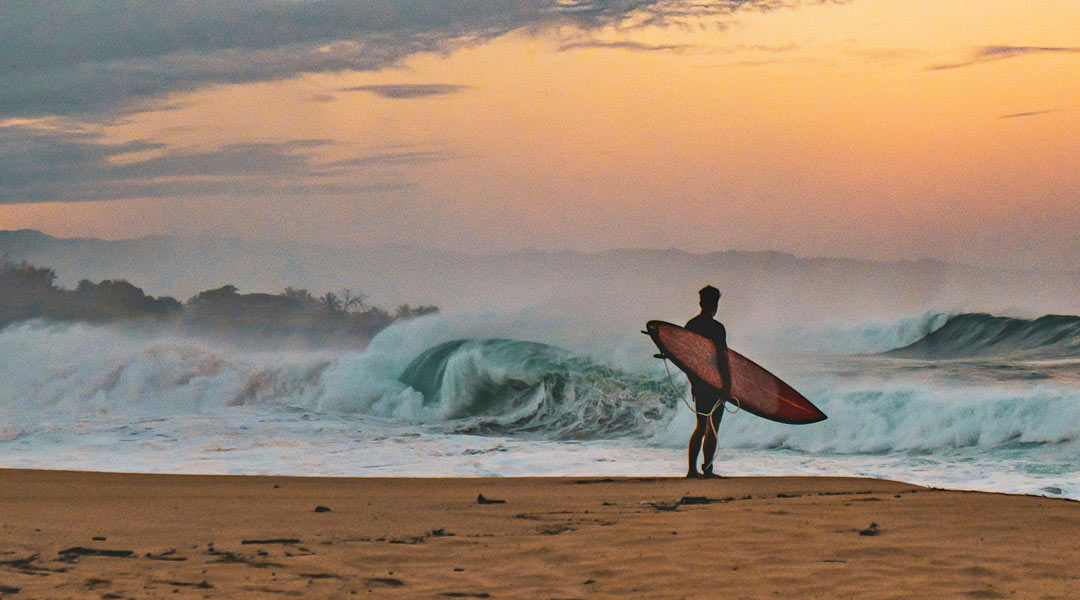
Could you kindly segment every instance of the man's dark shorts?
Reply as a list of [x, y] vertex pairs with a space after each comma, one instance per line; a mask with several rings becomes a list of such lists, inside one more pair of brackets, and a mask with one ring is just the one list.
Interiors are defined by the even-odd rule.
[[[719, 390], [707, 385], [692, 387], [692, 393], [695, 404], [695, 408], [698, 413], [707, 414], [711, 412], [723, 395]], [[723, 406], [719, 406], [713, 414], [715, 420], [718, 422], [723, 413]]]

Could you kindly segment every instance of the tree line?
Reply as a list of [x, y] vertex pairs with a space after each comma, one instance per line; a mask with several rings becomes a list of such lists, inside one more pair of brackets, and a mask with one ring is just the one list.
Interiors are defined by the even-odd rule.
[[63, 321], [108, 322], [133, 320], [167, 322], [204, 333], [272, 339], [276, 338], [319, 343], [364, 343], [391, 323], [439, 312], [436, 306], [412, 306], [404, 304], [391, 311], [366, 304], [367, 296], [347, 288], [339, 293], [329, 292], [317, 297], [306, 290], [288, 287], [280, 294], [253, 293], [243, 294], [233, 285], [202, 291], [183, 303], [169, 296], [152, 297], [126, 280], [106, 280], [96, 283], [83, 279], [72, 291], [56, 285], [56, 274], [53, 269], [5, 259], [0, 259], [0, 327], [16, 322], [39, 318]]

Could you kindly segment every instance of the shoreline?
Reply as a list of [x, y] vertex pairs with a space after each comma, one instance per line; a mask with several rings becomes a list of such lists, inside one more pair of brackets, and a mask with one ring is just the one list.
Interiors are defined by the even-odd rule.
[[1067, 598], [1080, 581], [1074, 562], [1080, 551], [1080, 504], [1069, 499], [987, 492], [941, 490], [881, 479], [825, 477], [737, 477], [707, 480], [656, 477], [398, 478], [293, 477], [257, 475], [177, 475], [0, 469], [0, 597], [176, 598], [341, 597], [354, 594], [381, 597], [580, 598], [611, 597], [840, 597], [885, 598], [906, 596]]
[[[610, 475], [606, 474], [586, 475], [517, 475], [501, 476], [479, 475], [411, 475], [405, 476], [369, 475], [314, 475], [247, 473], [189, 473], [95, 470], [0, 466], [0, 484], [9, 472], [49, 474], [104, 476], [125, 476], [159, 478], [181, 478], [319, 480], [343, 482], [371, 480], [376, 481], [432, 480], [453, 481], [555, 481], [577, 481], [595, 483], [671, 481], [694, 480], [674, 475]], [[963, 488], [939, 487], [883, 477], [840, 475], [791, 475], [753, 474], [749, 475], [723, 475], [713, 481], [754, 480], [822, 480], [873, 481], [905, 485], [930, 491], [985, 494], [1038, 498], [1080, 503], [1080, 499], [1048, 493], [1044, 494]], [[0, 493], [0, 502], [5, 497]]]

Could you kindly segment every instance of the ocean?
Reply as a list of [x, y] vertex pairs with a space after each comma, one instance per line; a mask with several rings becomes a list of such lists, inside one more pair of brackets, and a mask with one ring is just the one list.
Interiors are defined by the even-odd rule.
[[[589, 335], [580, 328], [534, 322], [530, 327], [507, 326], [482, 315], [438, 315], [394, 324], [362, 350], [258, 350], [146, 328], [32, 321], [0, 329], [0, 467], [131, 472], [324, 476], [678, 476], [686, 471], [685, 445], [695, 419], [682, 402], [688, 391], [684, 376], [651, 356], [655, 349], [633, 324], [615, 335]], [[779, 425], [729, 407], [721, 425], [716, 471], [726, 475], [827, 475], [880, 477], [937, 487], [1080, 498], [1080, 317], [1021, 319], [978, 314], [926, 314], [883, 322], [768, 332], [746, 354], [790, 383], [830, 416], [825, 422], [801, 426]]]

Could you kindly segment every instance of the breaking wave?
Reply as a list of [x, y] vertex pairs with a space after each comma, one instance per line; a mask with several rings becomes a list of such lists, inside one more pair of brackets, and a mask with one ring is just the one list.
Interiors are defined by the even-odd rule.
[[1052, 385], [1026, 386], [1015, 389], [988, 389], [980, 387], [945, 388], [922, 385], [916, 382], [895, 383], [885, 385], [852, 387], [810, 385], [804, 390], [830, 418], [826, 421], [808, 426], [784, 426], [756, 418], [724, 419], [720, 446], [731, 448], [780, 448], [812, 453], [845, 454], [880, 454], [899, 452], [933, 454], [968, 448], [992, 449], [1031, 445], [1077, 444], [1080, 439], [1080, 390], [1073, 387]]
[[675, 392], [664, 379], [619, 370], [549, 345], [508, 339], [456, 340], [438, 345], [424, 352], [408, 365], [400, 377], [401, 381], [422, 394], [424, 406], [441, 413], [445, 419], [464, 420], [456, 429], [461, 432], [474, 433], [542, 432], [546, 437], [559, 439], [574, 438], [613, 437], [642, 433], [643, 424], [670, 418], [670, 410], [679, 402]]
[[952, 315], [943, 325], [909, 345], [887, 352], [888, 356], [907, 358], [936, 359], [1013, 356], [1028, 359], [1047, 359], [1080, 358], [1080, 316], [1048, 315], [1032, 320], [997, 316], [981, 313]]
[[652, 430], [667, 423], [679, 397], [664, 377], [618, 369], [550, 345], [505, 339], [449, 341], [423, 351], [412, 350], [424, 340], [410, 339], [409, 329], [376, 343], [366, 351], [324, 352], [292, 351], [255, 351], [153, 332], [136, 332], [83, 324], [58, 324], [36, 321], [0, 330], [0, 419], [9, 423], [38, 422], [46, 412], [56, 419], [126, 414], [146, 418], [244, 406], [269, 406], [307, 411], [357, 414], [433, 426], [447, 432], [528, 436], [547, 439], [587, 439], [648, 436]]
[[[658, 363], [649, 370], [618, 367], [553, 345], [494, 337], [462, 337], [470, 327], [437, 319], [386, 330], [366, 351], [331, 352], [267, 351], [211, 345], [189, 338], [79, 324], [28, 323], [0, 330], [0, 442], [52, 427], [93, 422], [104, 415], [141, 418], [267, 407], [288, 419], [311, 413], [331, 413], [352, 419], [390, 419], [396, 424], [447, 434], [462, 433], [545, 440], [628, 439], [645, 446], [683, 448], [695, 418], [680, 402], [679, 393], [686, 393], [685, 378], [674, 372], [674, 391]], [[882, 364], [898, 362], [879, 357], [849, 357], [860, 376], [844, 379], [812, 364], [788, 363], [785, 379], [829, 415], [827, 422], [801, 426], [779, 425], [745, 414], [724, 417], [720, 445], [730, 448], [784, 448], [802, 452], [840, 454], [949, 451], [956, 448], [1075, 444], [1080, 434], [1080, 386], [1057, 378], [990, 385], [932, 380], [923, 373], [884, 372]], [[961, 314], [909, 348], [931, 347], [937, 355], [954, 357], [964, 352], [1076, 353], [1077, 317], [1046, 317], [1032, 321]]]

